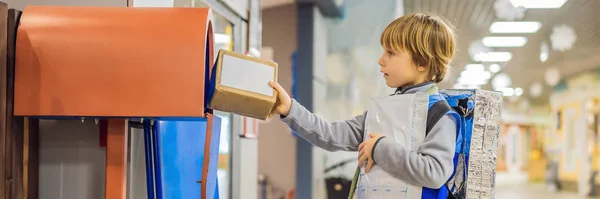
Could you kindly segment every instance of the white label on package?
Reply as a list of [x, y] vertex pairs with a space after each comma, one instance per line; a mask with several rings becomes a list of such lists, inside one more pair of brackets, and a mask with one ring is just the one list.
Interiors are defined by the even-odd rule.
[[273, 89], [268, 84], [269, 81], [273, 81], [274, 77], [274, 67], [256, 62], [235, 57], [225, 54], [223, 57], [221, 80], [220, 84], [225, 86], [243, 90], [252, 92], [268, 96], [273, 96]]

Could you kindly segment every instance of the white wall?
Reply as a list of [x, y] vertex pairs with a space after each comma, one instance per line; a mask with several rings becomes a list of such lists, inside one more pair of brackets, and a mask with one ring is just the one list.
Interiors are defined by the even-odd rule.
[[[259, 127], [258, 148], [258, 170], [260, 174], [264, 174], [273, 185], [275, 189], [275, 195], [283, 194], [285, 197], [285, 192], [295, 188], [296, 170], [296, 139], [291, 133], [290, 129], [283, 123], [277, 119], [274, 119], [269, 122], [261, 123]], [[292, 53], [296, 50], [297, 36], [296, 28], [297, 24], [297, 12], [294, 4], [276, 7], [263, 10], [263, 34], [262, 38], [263, 46], [267, 46], [273, 49], [273, 60], [278, 63], [279, 82], [285, 90], [291, 93], [291, 85]]]
[[[315, 114], [325, 119], [328, 119], [327, 112], [327, 83], [328, 79], [327, 52], [327, 28], [324, 17], [316, 5], [313, 9], [313, 40], [313, 109]], [[326, 189], [323, 175], [323, 171], [326, 167], [326, 164], [323, 158], [327, 157], [327, 151], [317, 147], [313, 147], [313, 156], [312, 176], [313, 193], [312, 198], [317, 199], [326, 198]]]

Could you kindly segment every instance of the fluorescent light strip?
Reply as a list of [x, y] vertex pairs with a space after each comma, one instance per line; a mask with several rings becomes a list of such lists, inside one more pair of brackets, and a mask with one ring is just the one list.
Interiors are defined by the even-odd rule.
[[485, 70], [484, 66], [481, 64], [469, 64], [465, 66], [465, 70], [461, 72], [461, 73], [458, 79], [457, 78], [457, 83], [463, 85], [470, 85], [472, 86], [483, 85], [487, 84], [491, 76], [491, 73]]
[[527, 42], [527, 38], [525, 37], [484, 37], [482, 40], [483, 44], [488, 47], [520, 47], [524, 46]]
[[482, 87], [479, 85], [467, 84], [463, 84], [457, 83], [452, 87], [455, 89], [479, 89]]
[[509, 87], [507, 88], [500, 88], [495, 91], [498, 91], [503, 93], [503, 96], [513, 96], [515, 93], [514, 89]]
[[510, 0], [513, 6], [518, 7], [522, 6], [522, 7], [530, 9], [554, 9], [562, 7], [562, 5], [568, 0]]
[[472, 80], [476, 80], [477, 82], [481, 82], [479, 81], [480, 79], [482, 83], [484, 81], [487, 83], [491, 76], [490, 72], [486, 71], [479, 72], [463, 71], [460, 76], [459, 78], [465, 79], [470, 81]]
[[495, 22], [490, 26], [489, 31], [492, 33], [535, 33], [540, 29], [542, 25], [540, 22], [530, 21], [523, 21], [519, 22]]
[[465, 85], [484, 85], [488, 83], [488, 80], [484, 79], [468, 77], [460, 77], [457, 79], [457, 83]]
[[503, 88], [499, 88], [495, 90], [503, 93], [503, 96], [521, 96], [523, 93], [523, 89], [519, 87], [515, 88], [507, 87]]
[[475, 61], [480, 62], [507, 62], [511, 60], [512, 58], [512, 53], [508, 52], [489, 52], [485, 53], [477, 53], [473, 58]]
[[470, 71], [484, 71], [484, 65], [480, 64], [469, 64], [465, 66], [465, 70]]
[[516, 97], [517, 96], [521, 96], [523, 93], [523, 89], [519, 87], [518, 87], [514, 89]]
[[549, 55], [547, 54], [549, 53], [542, 52], [540, 55], [540, 61], [543, 62], [547, 61]]

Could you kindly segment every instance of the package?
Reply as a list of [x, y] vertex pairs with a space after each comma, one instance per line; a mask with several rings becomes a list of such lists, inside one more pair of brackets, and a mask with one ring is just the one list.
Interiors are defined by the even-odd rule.
[[277, 63], [220, 49], [217, 59], [215, 67], [213, 67], [208, 90], [210, 100], [208, 107], [216, 110], [228, 112], [263, 120], [266, 120], [274, 107], [277, 99], [277, 91], [268, 85], [270, 81], [277, 82], [278, 67]]

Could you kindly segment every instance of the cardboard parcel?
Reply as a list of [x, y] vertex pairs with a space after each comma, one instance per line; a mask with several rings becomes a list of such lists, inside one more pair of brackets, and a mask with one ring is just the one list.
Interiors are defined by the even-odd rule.
[[218, 54], [216, 63], [211, 75], [208, 93], [212, 93], [208, 106], [212, 109], [222, 111], [233, 113], [262, 120], [266, 120], [274, 107], [277, 99], [277, 91], [268, 85], [269, 81], [277, 82], [278, 67], [277, 63], [233, 52], [225, 50], [220, 50]]

